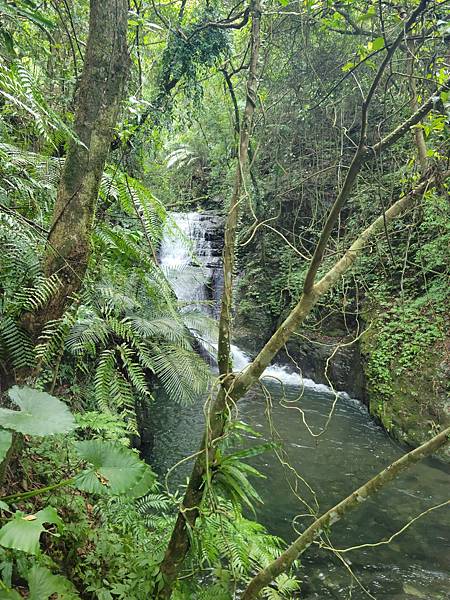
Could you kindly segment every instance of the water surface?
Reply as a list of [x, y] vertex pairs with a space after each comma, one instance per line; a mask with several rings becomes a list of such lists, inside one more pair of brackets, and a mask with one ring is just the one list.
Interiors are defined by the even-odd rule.
[[[335, 397], [322, 386], [312, 386], [302, 390], [297, 386], [281, 386], [267, 380], [266, 384], [270, 397], [270, 403], [261, 390], [253, 391], [239, 404], [239, 416], [269, 441], [275, 433], [283, 440], [290, 463], [315, 491], [314, 497], [305, 485], [299, 487], [299, 495], [311, 506], [318, 506], [322, 513], [402, 454], [403, 450], [372, 421], [361, 404], [341, 394], [337, 402], [332, 418], [322, 436], [312, 437], [308, 427], [316, 434], [323, 430]], [[432, 600], [450, 600], [450, 509], [448, 505], [425, 516], [388, 545], [356, 550], [344, 555], [349, 567], [369, 593], [378, 600], [405, 600], [417, 598]], [[450, 469], [431, 459], [414, 466], [372, 499], [367, 501], [332, 528], [330, 539], [336, 549], [384, 540], [400, 529], [413, 517], [425, 510], [450, 498]], [[295, 482], [290, 471], [282, 466], [274, 453], [270, 452], [252, 459], [252, 464], [267, 477], [254, 482], [265, 503], [257, 509], [258, 518], [270, 532], [279, 535], [288, 542], [296, 537], [294, 527], [301, 531], [311, 522], [311, 517], [297, 517], [307, 511], [290, 488]], [[162, 403], [154, 408], [155, 444], [150, 461], [161, 475], [177, 462], [197, 449], [204, 425], [202, 401], [187, 408]], [[360, 600], [371, 597], [360, 587], [340, 560], [330, 551], [313, 546], [303, 555], [301, 575], [303, 582], [301, 598], [318, 599], [334, 598]], [[171, 484], [183, 483], [190, 470], [190, 463], [185, 463], [172, 474]], [[249, 439], [245, 441], [250, 445], [262, 441]], [[298, 408], [302, 408], [307, 427]]]

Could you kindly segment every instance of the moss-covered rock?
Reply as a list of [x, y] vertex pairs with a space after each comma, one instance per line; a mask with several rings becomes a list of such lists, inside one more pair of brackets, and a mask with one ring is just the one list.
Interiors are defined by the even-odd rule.
[[[429, 436], [450, 423], [449, 375], [450, 371], [450, 338], [446, 332], [446, 317], [436, 318], [436, 307], [429, 304], [415, 303], [418, 310], [402, 309], [403, 319], [399, 319], [398, 307], [373, 310], [366, 314], [367, 329], [362, 338], [363, 367], [366, 375], [368, 404], [371, 414], [378, 419], [387, 431], [395, 438], [412, 446], [416, 446], [424, 442]], [[448, 449], [442, 454], [450, 459], [450, 453]], [[431, 319], [430, 310], [434, 312]]]

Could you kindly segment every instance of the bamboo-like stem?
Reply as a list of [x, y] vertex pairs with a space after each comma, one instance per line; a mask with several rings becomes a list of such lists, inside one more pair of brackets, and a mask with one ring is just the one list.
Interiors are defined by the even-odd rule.
[[278, 576], [289, 569], [297, 558], [327, 529], [335, 523], [342, 519], [345, 515], [381, 489], [395, 478], [402, 472], [417, 462], [430, 455], [449, 442], [450, 434], [450, 426], [417, 448], [404, 455], [375, 476], [325, 513], [313, 523], [276, 559], [254, 577], [242, 595], [240, 600], [255, 600], [260, 597], [260, 592]]
[[0, 497], [0, 501], [5, 502], [16, 502], [40, 495], [50, 492], [62, 487], [65, 487], [74, 483], [75, 478], [69, 478], [56, 483], [51, 485], [26, 492]]

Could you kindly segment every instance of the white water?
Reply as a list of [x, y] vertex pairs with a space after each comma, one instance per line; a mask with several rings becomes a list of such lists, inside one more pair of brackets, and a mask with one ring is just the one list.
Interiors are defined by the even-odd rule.
[[[217, 227], [217, 217], [192, 212], [190, 213], [172, 213], [171, 217], [176, 227], [168, 228], [163, 238], [160, 250], [160, 263], [178, 298], [183, 304], [200, 309], [211, 316], [217, 316], [217, 302], [214, 302], [214, 280], [216, 288], [221, 279], [221, 260], [214, 251], [211, 241], [212, 234]], [[289, 386], [303, 387], [324, 392], [332, 392], [330, 388], [305, 377], [283, 365], [273, 364], [264, 371], [263, 378]], [[232, 344], [233, 367], [237, 371], [243, 371], [250, 363], [252, 358], [237, 346]], [[208, 353], [212, 354], [217, 348], [217, 341], [213, 339], [202, 340], [202, 345]]]
[[172, 213], [172, 220], [177, 224], [175, 228], [167, 228], [161, 244], [159, 256], [160, 264], [172, 286], [178, 299], [191, 305], [202, 307], [207, 313], [208, 304], [205, 304], [206, 299], [206, 286], [211, 275], [210, 268], [201, 261], [202, 250], [210, 253], [210, 247], [204, 240], [204, 232], [201, 228], [201, 222], [197, 213]]

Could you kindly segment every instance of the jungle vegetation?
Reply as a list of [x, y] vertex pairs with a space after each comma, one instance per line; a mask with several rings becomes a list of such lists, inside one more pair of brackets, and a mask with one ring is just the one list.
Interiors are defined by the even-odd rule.
[[[0, 599], [130, 600], [208, 598], [301, 598], [301, 555], [340, 519], [351, 518], [351, 510], [411, 465], [445, 447], [449, 440], [448, 412], [431, 399], [420, 424], [395, 382], [412, 379], [419, 369], [448, 368], [448, 332], [450, 11], [447, 0], [408, 0], [401, 4], [383, 0], [47, 0], [0, 0], [0, 478]], [[371, 334], [363, 338], [371, 413], [392, 431], [405, 411], [418, 430], [415, 447], [379, 473], [367, 473], [367, 482], [327, 512], [314, 514], [292, 545], [269, 534], [247, 510], [259, 501], [251, 480], [259, 475], [247, 460], [256, 452], [271, 451], [271, 444], [235, 451], [248, 432], [235, 408], [290, 339], [329, 324], [332, 315], [344, 316], [354, 338], [363, 321]], [[218, 325], [196, 307], [179, 303], [157, 253], [166, 230], [181, 236], [171, 212], [209, 210], [223, 216], [223, 288]], [[205, 430], [186, 485], [169, 491], [138, 452], [155, 398], [186, 405], [204, 396]], [[234, 372], [231, 347], [237, 324], [258, 336], [253, 360], [243, 372]], [[217, 374], [199, 352], [198, 340], [218, 332]]]

